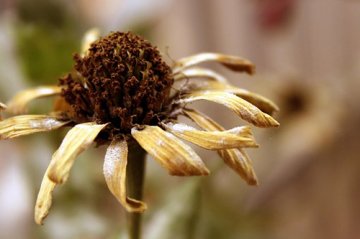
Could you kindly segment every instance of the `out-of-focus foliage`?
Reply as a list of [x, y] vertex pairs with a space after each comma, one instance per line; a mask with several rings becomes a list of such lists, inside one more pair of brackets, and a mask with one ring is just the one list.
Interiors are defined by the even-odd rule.
[[[201, 180], [195, 178], [182, 185], [175, 191], [171, 192], [162, 205], [162, 208], [153, 214], [145, 231], [146, 237], [143, 238], [154, 239], [164, 239], [168, 238], [179, 239], [187, 239], [196, 238], [196, 228], [198, 224], [199, 214], [201, 209], [200, 202], [201, 195], [200, 190]], [[180, 204], [178, 201], [180, 197], [182, 199]]]
[[19, 21], [16, 30], [16, 40], [17, 48], [21, 65], [28, 79], [37, 84], [42, 83], [52, 84], [56, 82], [57, 78], [70, 70], [72, 66], [72, 55], [79, 47], [80, 32], [76, 34], [77, 22], [64, 5], [52, 0], [48, 1], [44, 0], [36, 1], [36, 4], [30, 1], [20, 0], [18, 4], [18, 11]]

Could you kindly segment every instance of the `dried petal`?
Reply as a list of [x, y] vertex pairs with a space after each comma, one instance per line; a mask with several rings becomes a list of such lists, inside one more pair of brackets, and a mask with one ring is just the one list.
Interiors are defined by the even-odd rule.
[[95, 28], [91, 28], [93, 29], [88, 30], [85, 34], [82, 40], [81, 50], [82, 56], [85, 56], [87, 54], [88, 50], [93, 42], [94, 42], [99, 38], [100, 34], [99, 29]]
[[185, 144], [170, 133], [163, 130], [157, 126], [145, 126], [143, 130], [139, 130], [135, 128], [132, 129], [131, 134], [140, 145], [156, 160], [165, 168], [168, 170], [171, 175], [184, 176], [207, 175], [210, 173], [198, 155], [194, 152], [192, 148]]
[[61, 88], [57, 86], [42, 86], [40, 87], [32, 88], [21, 91], [14, 96], [8, 103], [8, 106], [7, 111], [14, 114], [18, 114], [26, 112], [26, 105], [32, 101], [33, 100], [38, 98], [51, 96], [56, 95], [61, 93]]
[[54, 182], [59, 184], [64, 183], [67, 179], [69, 175], [70, 170], [75, 160], [78, 155], [89, 147], [94, 140], [98, 134], [107, 124], [103, 124], [99, 125], [93, 122], [87, 123], [79, 124], [72, 128], [66, 135], [57, 151], [53, 154], [51, 162], [49, 166], [50, 168], [48, 173], [48, 177]]
[[193, 109], [183, 109], [183, 111], [187, 117], [196, 123], [197, 125], [205, 130], [211, 131], [216, 130], [223, 130], [225, 129], [212, 119], [206, 115], [197, 111]]
[[271, 115], [275, 112], [279, 110], [278, 106], [270, 100], [258, 94], [248, 91], [247, 90], [238, 88], [231, 85], [218, 82], [214, 81], [200, 81], [202, 82], [197, 82], [193, 88], [195, 90], [208, 90], [223, 91], [234, 94], [235, 95], [244, 99], [259, 108], [263, 112]]
[[50, 208], [52, 204], [52, 193], [55, 188], [57, 184], [51, 181], [48, 177], [48, 174], [49, 166], [43, 178], [37, 198], [35, 208], [35, 216], [34, 216], [36, 224], [42, 225], [44, 220], [47, 216], [49, 212]]
[[227, 107], [233, 111], [237, 114], [243, 119], [251, 123], [256, 126], [261, 127], [275, 127], [279, 126], [279, 123], [269, 115], [265, 113], [260, 110], [255, 106], [245, 100], [234, 95], [230, 93], [219, 91], [198, 91], [187, 94], [183, 99], [177, 101], [177, 103], [189, 103], [200, 100], [206, 100], [218, 103], [223, 105]]
[[183, 58], [177, 61], [173, 67], [173, 73], [176, 74], [189, 67], [203, 62], [210, 61], [216, 61], [220, 63], [226, 67], [234, 71], [243, 72], [245, 72], [249, 74], [253, 74], [255, 70], [255, 67], [249, 60], [245, 59], [235, 56], [221, 54], [215, 53], [201, 53], [189, 57]]
[[216, 81], [223, 83], [227, 83], [228, 82], [226, 78], [219, 74], [214, 71], [204, 68], [197, 67], [193, 67], [193, 68], [186, 69], [182, 71], [178, 74], [174, 76], [174, 80], [177, 81], [185, 79], [194, 78], [204, 78]]
[[[240, 149], [229, 149], [225, 150], [219, 150], [218, 153], [225, 163], [236, 172], [250, 185], [257, 185], [258, 183], [256, 175], [252, 166], [252, 163], [249, 157], [244, 150]], [[215, 130], [225, 130], [219, 124], [207, 116], [197, 111], [193, 110], [185, 110], [184, 113], [197, 124], [204, 129], [212, 131]]]
[[185, 124], [179, 123], [174, 123], [170, 122], [163, 125], [166, 129], [175, 135], [181, 138], [197, 145], [206, 149], [215, 150], [232, 148], [243, 147], [256, 147], [258, 146], [254, 140], [251, 131], [250, 127], [246, 126], [238, 127], [225, 131], [220, 131], [216, 130], [206, 131], [198, 130], [192, 127]]
[[128, 212], [143, 212], [147, 208], [146, 204], [140, 201], [127, 197], [126, 186], [126, 171], [128, 155], [128, 148], [126, 140], [119, 141], [114, 139], [107, 149], [105, 157], [103, 171], [105, 179], [109, 189], [112, 193]]
[[0, 139], [9, 139], [25, 135], [57, 129], [63, 126], [69, 122], [60, 121], [55, 117], [44, 115], [19, 115], [21, 116], [16, 116], [0, 121]]
[[238, 173], [238, 175], [242, 177], [249, 185], [258, 185], [258, 181], [256, 175], [252, 166], [252, 163], [249, 157], [245, 151], [241, 149], [232, 149], [228, 150], [222, 150], [218, 151], [220, 157], [224, 160], [225, 164]]

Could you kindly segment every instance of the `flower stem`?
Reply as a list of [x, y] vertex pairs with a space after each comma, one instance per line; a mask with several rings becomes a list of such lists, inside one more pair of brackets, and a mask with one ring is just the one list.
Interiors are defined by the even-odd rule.
[[[129, 149], [127, 169], [127, 188], [128, 196], [138, 200], [142, 200], [143, 194], [143, 189], [145, 170], [145, 162], [146, 152], [137, 144], [129, 145]], [[129, 239], [141, 239], [141, 213], [127, 213], [127, 217], [128, 221], [127, 223], [128, 229]]]

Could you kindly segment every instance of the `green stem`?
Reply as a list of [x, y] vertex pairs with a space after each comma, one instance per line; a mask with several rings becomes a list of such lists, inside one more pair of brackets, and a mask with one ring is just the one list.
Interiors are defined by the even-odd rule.
[[[127, 168], [127, 192], [129, 197], [139, 200], [142, 200], [143, 194], [143, 189], [145, 170], [145, 162], [146, 152], [137, 144], [129, 145], [128, 161]], [[141, 219], [142, 221], [141, 213], [127, 213], [127, 217], [128, 221], [127, 225], [128, 227], [129, 239], [141, 239]]]

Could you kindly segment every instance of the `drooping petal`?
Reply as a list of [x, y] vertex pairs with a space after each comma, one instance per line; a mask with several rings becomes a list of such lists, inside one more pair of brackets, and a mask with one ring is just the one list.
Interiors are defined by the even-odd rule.
[[9, 139], [21, 136], [40, 132], [49, 131], [60, 128], [61, 127], [68, 123], [57, 119], [58, 118], [46, 115], [19, 115], [0, 121], [0, 139]]
[[201, 53], [189, 57], [183, 58], [177, 61], [173, 67], [173, 73], [176, 74], [189, 67], [203, 62], [212, 61], [216, 61], [220, 63], [226, 67], [234, 71], [243, 72], [245, 72], [249, 74], [253, 74], [255, 70], [255, 67], [249, 60], [245, 59], [235, 56], [227, 55], [216, 53]]
[[196, 91], [185, 95], [183, 99], [179, 99], [177, 103], [189, 103], [200, 100], [206, 100], [221, 104], [227, 107], [233, 111], [243, 119], [251, 123], [256, 126], [261, 127], [276, 127], [280, 124], [273, 118], [269, 115], [263, 112], [255, 106], [243, 99], [238, 97], [233, 94], [227, 92], [219, 91]]
[[35, 208], [35, 214], [34, 218], [36, 223], [40, 225], [42, 225], [44, 220], [47, 216], [49, 212], [50, 208], [52, 204], [52, 193], [55, 188], [57, 184], [53, 182], [49, 179], [48, 176], [49, 166], [43, 178], [37, 198]]
[[227, 83], [228, 82], [226, 78], [219, 74], [214, 71], [205, 68], [195, 67], [191, 67], [193, 68], [186, 69], [182, 71], [181, 72], [181, 73], [174, 76], [174, 80], [177, 81], [185, 79], [196, 78], [204, 78], [219, 82], [223, 83]]
[[192, 109], [183, 109], [184, 114], [190, 119], [196, 123], [197, 125], [205, 130], [211, 131], [216, 130], [225, 130], [224, 128], [208, 116], [196, 110]]
[[128, 148], [126, 140], [113, 140], [109, 147], [107, 149], [104, 161], [103, 173], [108, 187], [111, 192], [124, 207], [128, 212], [143, 212], [147, 208], [146, 204], [138, 200], [127, 197], [126, 186], [126, 171], [128, 155]]
[[100, 125], [93, 122], [88, 123], [79, 124], [72, 128], [66, 135], [57, 151], [53, 154], [51, 162], [49, 168], [48, 177], [54, 182], [59, 184], [64, 183], [67, 179], [69, 175], [70, 170], [77, 156], [89, 147], [94, 140], [98, 134], [107, 124], [102, 124]]
[[[225, 163], [242, 177], [248, 184], [253, 185], [257, 185], [258, 183], [256, 175], [252, 166], [252, 163], [249, 157], [243, 149], [229, 149], [225, 150], [219, 150], [218, 153]], [[216, 122], [207, 116], [197, 111], [188, 109], [183, 111], [188, 117], [205, 130], [223, 130], [225, 129]]]
[[258, 146], [254, 140], [250, 127], [248, 126], [237, 127], [229, 130], [223, 131], [214, 130], [208, 131], [198, 130], [192, 127], [185, 124], [179, 123], [174, 123], [170, 122], [163, 125], [166, 129], [175, 135], [181, 138], [197, 145], [206, 149], [215, 150], [232, 148], [245, 147], [256, 147]]
[[242, 149], [232, 149], [228, 150], [222, 150], [218, 151], [220, 157], [224, 160], [225, 164], [238, 173], [238, 175], [242, 177], [249, 185], [258, 185], [258, 181], [256, 175], [252, 166], [252, 163], [249, 157], [246, 152]]
[[33, 100], [38, 98], [52, 96], [57, 95], [61, 93], [61, 88], [58, 86], [42, 86], [40, 87], [32, 88], [21, 91], [14, 96], [8, 103], [7, 105], [8, 105], [7, 111], [13, 114], [18, 114], [26, 112], [26, 105], [32, 101]]
[[242, 98], [247, 101], [259, 108], [263, 112], [271, 115], [275, 112], [279, 111], [279, 109], [277, 105], [270, 100], [258, 94], [249, 91], [244, 89], [238, 88], [228, 84], [220, 83], [222, 82], [210, 81], [200, 81], [195, 83], [192, 89], [197, 90], [208, 90], [223, 91], [234, 94], [235, 95]]
[[165, 168], [168, 170], [171, 175], [184, 176], [209, 175], [209, 171], [204, 164], [201, 159], [194, 151], [191, 147], [185, 144], [170, 133], [163, 130], [157, 126], [145, 126], [144, 129], [140, 130], [133, 128], [131, 132], [132, 135], [139, 144], [143, 148], [156, 160]]
[[99, 29], [95, 28], [93, 28], [89, 30], [84, 34], [84, 36], [82, 40], [81, 50], [82, 56], [85, 56], [87, 53], [89, 49], [91, 44], [99, 38], [100, 34]]

